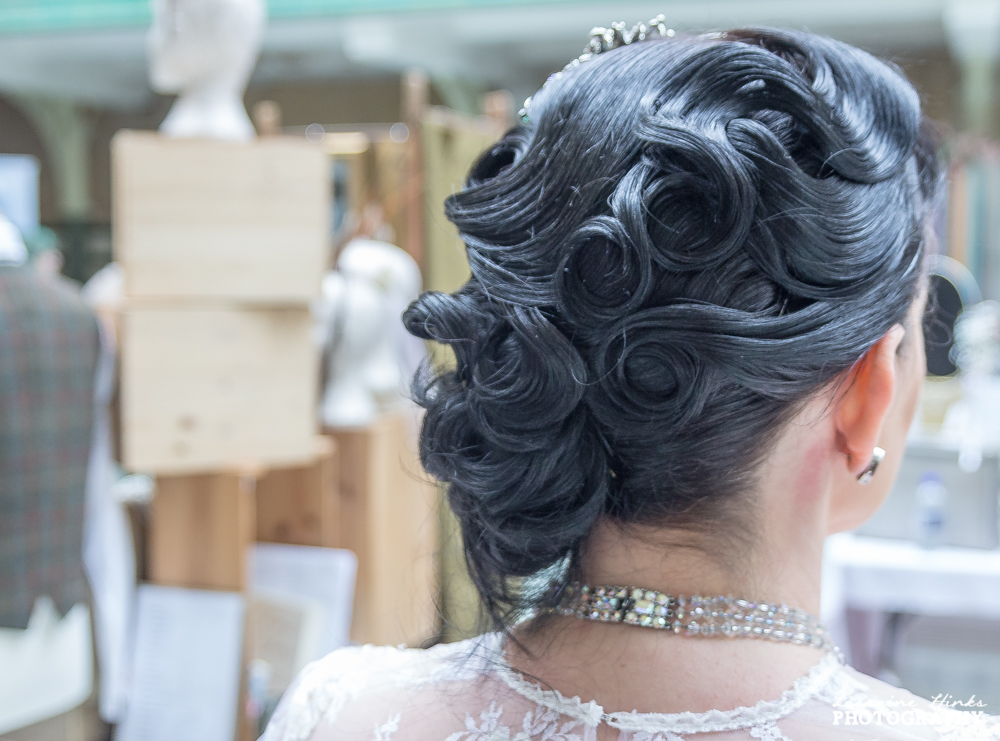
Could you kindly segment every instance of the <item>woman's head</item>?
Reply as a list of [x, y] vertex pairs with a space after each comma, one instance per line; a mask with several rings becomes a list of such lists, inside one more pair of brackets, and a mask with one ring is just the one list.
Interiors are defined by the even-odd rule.
[[776, 437], [802, 404], [844, 377], [895, 325], [904, 323], [920, 291], [926, 219], [937, 186], [936, 157], [924, 132], [917, 94], [899, 72], [856, 48], [808, 34], [752, 30], [710, 36], [646, 41], [600, 54], [545, 86], [531, 103], [531, 123], [513, 129], [472, 167], [466, 188], [447, 200], [446, 213], [466, 243], [472, 278], [455, 294], [425, 293], [404, 318], [412, 333], [453, 347], [455, 367], [417, 382], [417, 398], [427, 410], [420, 444], [425, 469], [448, 485], [449, 502], [459, 518], [472, 576], [495, 618], [518, 599], [508, 588], [510, 577], [527, 576], [575, 555], [598, 518], [710, 530], [736, 522]]

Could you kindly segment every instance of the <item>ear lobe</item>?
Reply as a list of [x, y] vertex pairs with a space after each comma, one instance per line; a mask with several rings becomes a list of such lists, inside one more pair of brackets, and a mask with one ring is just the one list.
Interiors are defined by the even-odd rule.
[[839, 451], [847, 457], [846, 466], [855, 477], [862, 474], [869, 465], [873, 450], [878, 443], [879, 435], [891, 405], [897, 382], [896, 352], [905, 333], [902, 325], [896, 325], [865, 354], [848, 373], [834, 416], [836, 427], [836, 441]]

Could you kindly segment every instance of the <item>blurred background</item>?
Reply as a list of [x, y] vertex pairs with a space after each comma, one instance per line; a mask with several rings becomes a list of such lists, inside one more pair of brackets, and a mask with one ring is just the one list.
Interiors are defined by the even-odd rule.
[[830, 34], [893, 62], [910, 78], [941, 132], [949, 162], [947, 195], [933, 227], [937, 243], [927, 335], [929, 373], [900, 478], [886, 506], [859, 532], [830, 538], [825, 564], [823, 616], [857, 668], [925, 696], [984, 703], [986, 711], [1000, 714], [1000, 159], [1000, 0], [717, 0], [608, 3], [550, 0], [9, 0], [0, 9], [0, 667], [0, 739], [256, 739], [290, 680], [305, 663], [348, 641], [424, 645], [476, 634], [478, 605], [465, 572], [454, 524], [415, 458], [418, 413], [406, 399], [405, 380], [429, 352], [434, 363], [448, 358], [406, 337], [397, 316], [421, 289], [454, 290], [469, 274], [462, 247], [441, 209], [476, 157], [515, 123], [522, 101], [582, 50], [593, 27], [656, 17], [680, 34], [761, 24]]
[[[582, 3], [578, 2], [393, 2], [361, 3], [314, 0], [271, 0], [259, 59], [245, 96], [248, 108], [261, 99], [275, 100], [281, 107], [284, 125], [389, 123], [403, 120], [400, 74], [414, 66], [430, 76], [432, 102], [466, 114], [479, 114], [481, 94], [496, 89], [509, 89], [518, 105], [550, 75], [580, 53], [591, 27], [622, 18], [630, 24], [663, 12], [678, 31], [713, 29], [752, 24], [786, 26], [828, 34], [891, 59], [903, 67], [921, 91], [929, 114], [953, 128], [993, 135], [998, 124], [992, 69], [996, 57], [995, 30], [988, 3], [969, 20], [943, 0], [848, 2], [839, 3], [745, 2]], [[156, 129], [168, 110], [170, 98], [152, 92], [147, 76], [146, 33], [152, 16], [147, 0], [52, 0], [33, 2], [19, 0], [0, 7], [0, 116], [5, 152], [34, 155], [40, 166], [40, 219], [59, 232], [67, 258], [66, 274], [83, 281], [110, 257], [111, 198], [109, 141], [118, 129]]]

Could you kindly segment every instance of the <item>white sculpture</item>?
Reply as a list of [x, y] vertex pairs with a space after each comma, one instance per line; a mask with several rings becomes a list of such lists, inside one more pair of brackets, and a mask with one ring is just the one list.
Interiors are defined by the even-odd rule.
[[395, 404], [405, 394], [408, 381], [424, 354], [422, 342], [408, 334], [399, 319], [406, 307], [421, 291], [421, 278], [418, 266], [408, 254], [394, 245], [368, 239], [355, 239], [344, 248], [338, 261], [338, 269], [327, 274], [323, 282], [321, 316], [327, 359], [327, 378], [320, 410], [321, 422], [331, 427], [353, 427], [366, 425], [374, 421], [380, 409]]
[[160, 127], [161, 134], [174, 137], [204, 137], [233, 140], [253, 139], [254, 130], [242, 102], [242, 96], [258, 56], [266, 18], [265, 0], [152, 0], [153, 20], [147, 39], [150, 65], [150, 81], [154, 91], [179, 95]]

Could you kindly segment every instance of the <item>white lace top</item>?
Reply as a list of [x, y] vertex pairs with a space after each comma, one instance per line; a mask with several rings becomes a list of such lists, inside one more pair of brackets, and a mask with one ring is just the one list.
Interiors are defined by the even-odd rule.
[[555, 741], [592, 741], [616, 737], [621, 741], [855, 741], [927, 739], [941, 741], [1000, 741], [1000, 718], [942, 707], [843, 667], [833, 655], [825, 657], [777, 699], [733, 710], [670, 714], [607, 712], [598, 704], [564, 696], [530, 681], [503, 663], [501, 636], [492, 633], [476, 639], [426, 650], [368, 646], [341, 649], [308, 666], [285, 695], [265, 733], [263, 741]]

